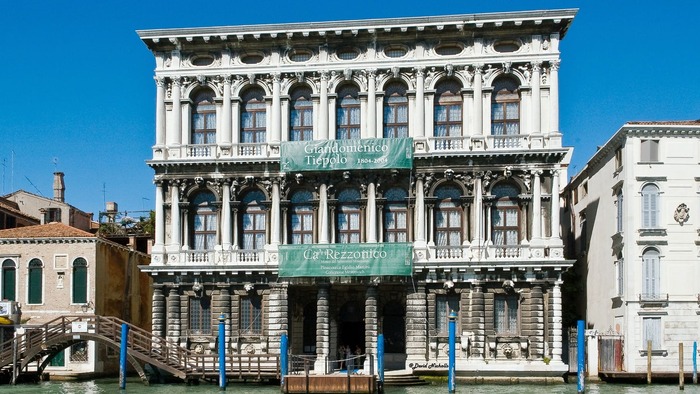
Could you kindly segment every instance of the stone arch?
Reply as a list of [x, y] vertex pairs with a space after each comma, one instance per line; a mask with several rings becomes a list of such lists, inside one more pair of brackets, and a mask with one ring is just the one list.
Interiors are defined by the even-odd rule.
[[461, 84], [462, 88], [463, 89], [470, 86], [470, 82], [466, 76], [461, 72], [455, 72], [449, 77], [445, 71], [439, 71], [434, 74], [429, 82], [426, 87], [427, 90], [434, 90], [439, 83], [445, 80], [450, 78], [458, 80]]
[[270, 87], [267, 83], [250, 83], [250, 81], [245, 81], [245, 82], [238, 84], [234, 89], [232, 96], [240, 98], [245, 91], [249, 89], [260, 88], [264, 91], [263, 96], [272, 96], [272, 91]]

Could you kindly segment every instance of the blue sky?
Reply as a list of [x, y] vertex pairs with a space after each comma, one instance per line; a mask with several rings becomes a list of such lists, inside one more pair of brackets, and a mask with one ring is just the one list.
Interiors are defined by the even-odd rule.
[[681, 120], [700, 119], [700, 50], [698, 20], [700, 2], [694, 0], [638, 1], [565, 0], [557, 1], [496, 0], [430, 1], [397, 0], [340, 2], [311, 0], [270, 1], [260, 10], [261, 2], [219, 1], [111, 1], [77, 2], [54, 0], [12, 2], [0, 0], [0, 41], [4, 94], [0, 98], [0, 195], [21, 189], [51, 197], [53, 171], [65, 172], [67, 202], [83, 210], [97, 214], [104, 209], [104, 201], [117, 201], [120, 211], [152, 210], [154, 201], [153, 172], [146, 164], [155, 138], [155, 86], [153, 80], [154, 59], [134, 31], [145, 29], [419, 16], [543, 9], [579, 8], [579, 12], [561, 46], [560, 92], [561, 128], [565, 145], [575, 147], [570, 176], [579, 171], [591, 155], [627, 120]]

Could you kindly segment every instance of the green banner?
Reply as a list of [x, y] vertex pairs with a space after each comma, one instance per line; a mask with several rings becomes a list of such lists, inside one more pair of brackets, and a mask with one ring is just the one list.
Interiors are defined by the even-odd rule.
[[343, 276], [412, 276], [412, 243], [377, 243], [375, 244], [324, 244], [302, 245], [280, 245], [279, 250], [280, 254], [279, 277], [320, 277]]
[[281, 170], [285, 172], [302, 171], [317, 171], [363, 169], [387, 169], [412, 168], [413, 162], [413, 147], [412, 138], [377, 138], [375, 139], [336, 140], [288, 142], [282, 142], [281, 147], [281, 157], [280, 162]]

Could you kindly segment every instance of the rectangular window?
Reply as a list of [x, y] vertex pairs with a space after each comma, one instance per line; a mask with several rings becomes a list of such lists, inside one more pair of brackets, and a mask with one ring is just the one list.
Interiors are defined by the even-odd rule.
[[89, 349], [87, 341], [81, 341], [74, 344], [70, 347], [70, 359], [71, 363], [87, 363], [89, 360], [88, 349]]
[[619, 148], [615, 151], [615, 168], [616, 170], [620, 170], [621, 169], [623, 164], [622, 159], [622, 150], [623, 149]]
[[48, 208], [44, 210], [44, 224], [46, 224], [54, 222], [61, 222], [61, 212], [60, 208]]
[[616, 214], [617, 232], [622, 234], [623, 230], [623, 195], [621, 190], [617, 192], [616, 203]]
[[661, 337], [661, 317], [644, 317], [643, 320], [643, 340], [642, 349], [645, 350], [648, 348], [648, 341], [651, 341], [651, 345], [652, 351], [657, 350], [662, 350]]
[[201, 297], [190, 297], [189, 302], [189, 332], [192, 334], [211, 334], [211, 298], [206, 296]]
[[436, 320], [435, 322], [437, 335], [448, 335], [449, 325], [449, 316], [451, 312], [459, 313], [460, 308], [459, 303], [459, 299], [457, 295], [436, 295]]
[[519, 300], [517, 295], [503, 294], [498, 294], [494, 296], [494, 328], [497, 334], [516, 335], [519, 333], [518, 322], [518, 314]]
[[616, 274], [617, 292], [617, 296], [622, 296], [624, 291], [624, 260], [625, 259], [621, 258], [620, 259], [616, 261], [615, 266], [616, 264]]
[[263, 320], [262, 311], [262, 297], [256, 294], [241, 297], [240, 304], [240, 327], [239, 327], [241, 335], [262, 335], [263, 332], [262, 327]]
[[659, 155], [658, 151], [659, 147], [659, 140], [651, 140], [647, 139], [645, 140], [641, 140], [641, 153], [640, 162], [659, 162]]

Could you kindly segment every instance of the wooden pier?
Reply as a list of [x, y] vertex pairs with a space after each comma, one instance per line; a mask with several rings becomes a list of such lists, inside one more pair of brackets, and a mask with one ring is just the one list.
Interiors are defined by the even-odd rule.
[[284, 378], [284, 383], [282, 387], [282, 392], [291, 394], [298, 393], [365, 393], [372, 394], [377, 392], [377, 375], [371, 375], [332, 374], [330, 374], [332, 375], [286, 375]]

